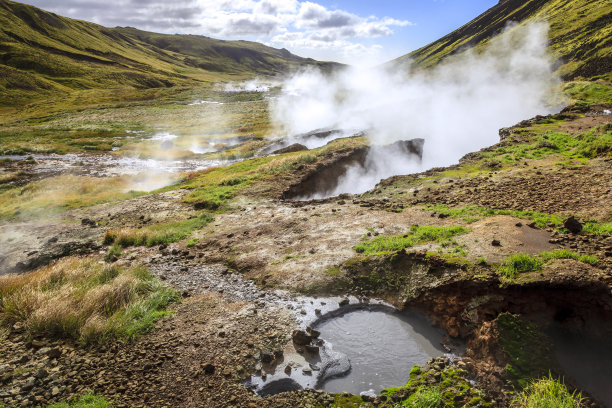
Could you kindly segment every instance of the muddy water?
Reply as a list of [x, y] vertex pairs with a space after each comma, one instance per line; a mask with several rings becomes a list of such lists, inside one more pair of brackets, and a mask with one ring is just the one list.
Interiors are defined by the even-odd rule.
[[413, 313], [357, 310], [323, 322], [316, 327], [321, 333], [321, 338], [332, 344], [333, 350], [348, 355], [352, 368], [346, 376], [328, 379], [323, 385], [323, 390], [330, 392], [347, 392], [358, 394], [363, 392], [378, 393], [385, 388], [403, 385], [408, 381], [411, 368], [415, 365], [421, 365], [431, 358], [445, 354], [441, 344], [444, 334], [442, 330], [434, 328], [424, 317]]
[[556, 325], [546, 330], [555, 345], [556, 356], [563, 370], [575, 381], [577, 386], [591, 395], [608, 407], [612, 407], [612, 343], [609, 339], [605, 340], [591, 337], [583, 333]]

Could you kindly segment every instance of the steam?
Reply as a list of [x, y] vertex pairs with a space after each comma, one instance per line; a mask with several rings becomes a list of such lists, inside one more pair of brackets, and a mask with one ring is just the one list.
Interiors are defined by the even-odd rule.
[[330, 76], [314, 71], [303, 72], [289, 79], [285, 84], [281, 95], [271, 105], [271, 115], [278, 127], [289, 136], [320, 128], [358, 129], [366, 131], [372, 145], [385, 145], [401, 140], [420, 138], [425, 140], [423, 157], [420, 163], [415, 158], [383, 150], [372, 148], [364, 166], [350, 169], [334, 191], [324, 195], [333, 195], [345, 192], [360, 193], [372, 188], [377, 182], [392, 175], [412, 173], [429, 168], [453, 164], [465, 154], [498, 142], [498, 130], [539, 114], [552, 113], [555, 109], [546, 102], [558, 80], [553, 76], [551, 59], [547, 53], [547, 23], [535, 23], [524, 26], [510, 26], [483, 50], [470, 50], [449, 58], [430, 71], [407, 74], [396, 68], [352, 69]]

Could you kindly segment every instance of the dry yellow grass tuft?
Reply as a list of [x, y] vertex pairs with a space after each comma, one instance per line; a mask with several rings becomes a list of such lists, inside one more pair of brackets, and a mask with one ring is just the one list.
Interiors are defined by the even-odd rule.
[[17, 322], [22, 322], [31, 334], [73, 338], [86, 343], [101, 342], [111, 337], [122, 338], [130, 338], [151, 328], [156, 320], [166, 314], [165, 308], [169, 303], [178, 299], [176, 291], [165, 286], [151, 276], [146, 269], [139, 267], [127, 268], [105, 265], [92, 258], [79, 258], [73, 257], [64, 259], [25, 275], [8, 275], [0, 277], [0, 325], [10, 327]]

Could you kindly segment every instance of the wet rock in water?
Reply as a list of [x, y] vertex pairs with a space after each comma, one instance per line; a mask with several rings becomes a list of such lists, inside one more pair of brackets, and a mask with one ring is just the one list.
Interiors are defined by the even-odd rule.
[[307, 150], [309, 149], [307, 147], [303, 145], [298, 143], [294, 143], [294, 144], [288, 146], [284, 148], [279, 149], [272, 152], [272, 154], [281, 154], [295, 152]]
[[285, 374], [290, 375], [291, 371], [292, 371], [292, 367], [289, 365], [287, 365], [284, 369]]
[[312, 340], [312, 336], [308, 335], [305, 331], [296, 329], [297, 330], [294, 330], [292, 334], [293, 343], [299, 346], [303, 346], [309, 344]]
[[318, 346], [306, 345], [305, 344], [305, 349], [307, 353], [318, 355], [319, 353], [319, 348]]
[[339, 301], [339, 306], [344, 306], [349, 304], [349, 300], [348, 298], [344, 298]]
[[286, 378], [271, 382], [263, 387], [259, 393], [260, 396], [265, 397], [265, 396], [279, 394], [279, 393], [300, 390], [303, 388], [297, 382], [290, 378]]
[[320, 332], [310, 327], [307, 327], [306, 331], [308, 335], [309, 335], [314, 339], [318, 338], [320, 336]]
[[574, 216], [570, 216], [569, 218], [564, 221], [564, 227], [574, 234], [577, 234], [581, 232], [583, 227], [582, 223], [579, 222]]

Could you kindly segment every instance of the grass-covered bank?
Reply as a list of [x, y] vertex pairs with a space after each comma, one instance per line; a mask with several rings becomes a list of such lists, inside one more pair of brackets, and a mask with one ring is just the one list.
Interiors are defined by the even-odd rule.
[[178, 293], [152, 277], [144, 267], [125, 267], [104, 265], [94, 258], [78, 258], [70, 257], [25, 275], [6, 275], [0, 277], [0, 325], [9, 328], [16, 323], [22, 324], [31, 336], [46, 336], [73, 339], [83, 343], [102, 343], [112, 338], [119, 339], [130, 339], [151, 329], [156, 320], [169, 314], [167, 306], [178, 299]]

